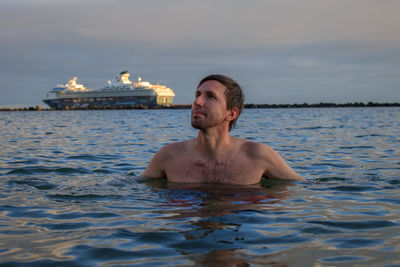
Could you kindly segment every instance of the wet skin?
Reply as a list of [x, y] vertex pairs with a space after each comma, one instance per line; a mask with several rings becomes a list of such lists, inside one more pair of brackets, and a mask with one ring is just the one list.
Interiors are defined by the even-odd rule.
[[200, 85], [195, 94], [195, 99], [192, 106], [191, 122], [193, 127], [199, 130], [197, 138], [167, 145], [158, 151], [142, 175], [150, 178], [166, 178], [169, 182], [186, 183], [216, 183], [246, 185], [259, 183], [262, 177], [292, 180], [305, 180], [295, 173], [273, 149], [263, 144], [229, 136], [229, 122], [239, 116], [238, 108], [228, 109], [226, 103], [225, 86], [217, 81], [209, 80]]

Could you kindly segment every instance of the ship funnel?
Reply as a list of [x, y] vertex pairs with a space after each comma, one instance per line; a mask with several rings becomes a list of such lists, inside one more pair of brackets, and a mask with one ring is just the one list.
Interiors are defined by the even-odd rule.
[[129, 75], [128, 71], [124, 71], [120, 73], [120, 77], [116, 80], [122, 83], [123, 84], [132, 84], [132, 83], [129, 79], [130, 73]]

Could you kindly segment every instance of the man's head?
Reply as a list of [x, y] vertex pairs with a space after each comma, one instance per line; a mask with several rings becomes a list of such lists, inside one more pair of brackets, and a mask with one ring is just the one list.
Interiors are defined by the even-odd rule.
[[[224, 75], [216, 74], [211, 74], [202, 79], [199, 83], [197, 89], [198, 90], [205, 83], [211, 81], [218, 82], [224, 89], [224, 94], [226, 101], [226, 109], [230, 111], [235, 111], [236, 114], [232, 120], [230, 120], [229, 127], [229, 132], [233, 128], [236, 122], [244, 107], [245, 98], [241, 88], [237, 82], [230, 78]], [[197, 91], [196, 92], [196, 98], [197, 96]], [[191, 124], [196, 128], [195, 125]], [[196, 99], [195, 102], [196, 104]]]

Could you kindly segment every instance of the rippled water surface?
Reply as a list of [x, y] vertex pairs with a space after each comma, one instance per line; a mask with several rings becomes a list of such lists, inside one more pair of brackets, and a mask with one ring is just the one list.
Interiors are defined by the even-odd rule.
[[189, 110], [58, 111], [44, 112], [0, 112], [0, 265], [11, 266], [231, 266], [400, 266], [400, 108], [344, 108], [316, 109], [250, 109], [244, 111], [232, 135], [267, 144], [279, 152], [297, 172], [307, 178], [307, 182], [283, 182], [276, 180], [263, 180], [262, 185], [242, 187], [222, 185], [187, 185], [166, 183], [162, 181], [140, 182], [135, 178], [143, 171], [153, 155], [162, 145], [196, 136], [196, 131], [190, 128]]

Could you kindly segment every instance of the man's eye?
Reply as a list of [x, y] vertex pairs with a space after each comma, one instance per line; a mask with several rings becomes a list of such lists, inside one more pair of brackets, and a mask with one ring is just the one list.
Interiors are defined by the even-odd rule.
[[212, 99], [216, 99], [216, 97], [214, 95], [210, 94], [207, 96]]

